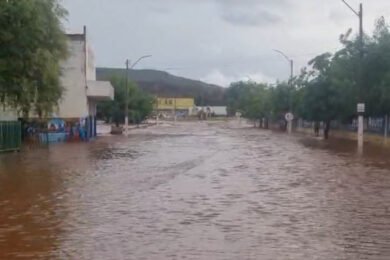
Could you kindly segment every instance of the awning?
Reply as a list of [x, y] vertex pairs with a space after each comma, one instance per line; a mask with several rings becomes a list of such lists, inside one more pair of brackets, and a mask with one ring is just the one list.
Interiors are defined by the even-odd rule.
[[94, 81], [91, 80], [87, 81], [87, 95], [88, 97], [97, 101], [114, 100], [114, 89], [110, 82], [106, 81]]

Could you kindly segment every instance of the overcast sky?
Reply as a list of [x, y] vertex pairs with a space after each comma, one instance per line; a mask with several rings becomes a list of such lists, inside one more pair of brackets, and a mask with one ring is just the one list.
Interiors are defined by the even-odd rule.
[[[350, 27], [356, 32], [358, 25], [358, 18], [339, 0], [62, 0], [63, 5], [70, 13], [65, 27], [69, 30], [81, 32], [83, 24], [87, 26], [89, 40], [95, 52], [97, 66], [110, 67], [122, 67], [126, 58], [133, 60], [145, 54], [152, 54], [152, 58], [142, 61], [136, 68], [165, 70], [172, 74], [191, 78], [226, 86], [232, 81], [252, 79], [258, 81], [275, 82], [276, 79], [285, 80], [289, 75], [289, 65], [283, 57], [273, 51], [273, 49], [280, 49], [295, 60], [295, 73], [299, 73], [300, 69], [317, 54], [327, 51], [335, 52], [340, 46], [337, 38]], [[389, 19], [390, 11], [390, 0], [363, 0], [365, 15], [365, 33], [371, 33], [376, 19], [381, 16]], [[360, 1], [349, 0], [350, 4], [357, 9]]]

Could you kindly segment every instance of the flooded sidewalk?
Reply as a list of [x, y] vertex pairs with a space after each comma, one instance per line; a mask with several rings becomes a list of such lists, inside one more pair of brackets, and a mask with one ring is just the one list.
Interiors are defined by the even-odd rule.
[[190, 259], [221, 260], [232, 259], [390, 259], [390, 166], [387, 162], [387, 152], [369, 148], [363, 156], [356, 155], [350, 143], [320, 141], [261, 130], [235, 122], [188, 122], [162, 125], [131, 131], [130, 136], [105, 136], [92, 143], [75, 144], [69, 143], [13, 154], [0, 154], [0, 259]]

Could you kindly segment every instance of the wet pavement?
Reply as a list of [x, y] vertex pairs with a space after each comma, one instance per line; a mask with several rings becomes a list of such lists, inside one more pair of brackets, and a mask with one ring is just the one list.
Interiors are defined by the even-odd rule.
[[326, 142], [299, 136], [289, 137], [283, 134], [245, 127], [234, 122], [226, 123], [194, 123], [179, 123], [175, 126], [164, 125], [135, 131], [127, 138], [119, 136], [104, 137], [87, 144], [66, 144], [24, 151], [18, 154], [0, 155], [0, 259], [195, 259], [217, 260], [262, 259], [390, 259], [390, 166], [388, 162], [390, 154], [387, 150], [368, 147], [364, 156], [356, 154], [353, 143], [345, 141]]

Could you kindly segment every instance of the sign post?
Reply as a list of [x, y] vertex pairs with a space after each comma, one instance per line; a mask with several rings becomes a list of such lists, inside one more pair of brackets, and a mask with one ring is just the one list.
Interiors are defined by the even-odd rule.
[[236, 114], [235, 115], [239, 122], [239, 124], [241, 124], [241, 120], [242, 114], [241, 112], [236, 112]]
[[290, 112], [288, 113], [286, 113], [285, 118], [285, 119], [287, 122], [287, 128], [288, 134], [291, 134], [292, 132], [292, 123], [294, 119], [294, 115]]
[[360, 103], [357, 105], [358, 119], [358, 148], [361, 149], [363, 148], [364, 140], [364, 119], [363, 115], [365, 112], [365, 105], [364, 103]]

